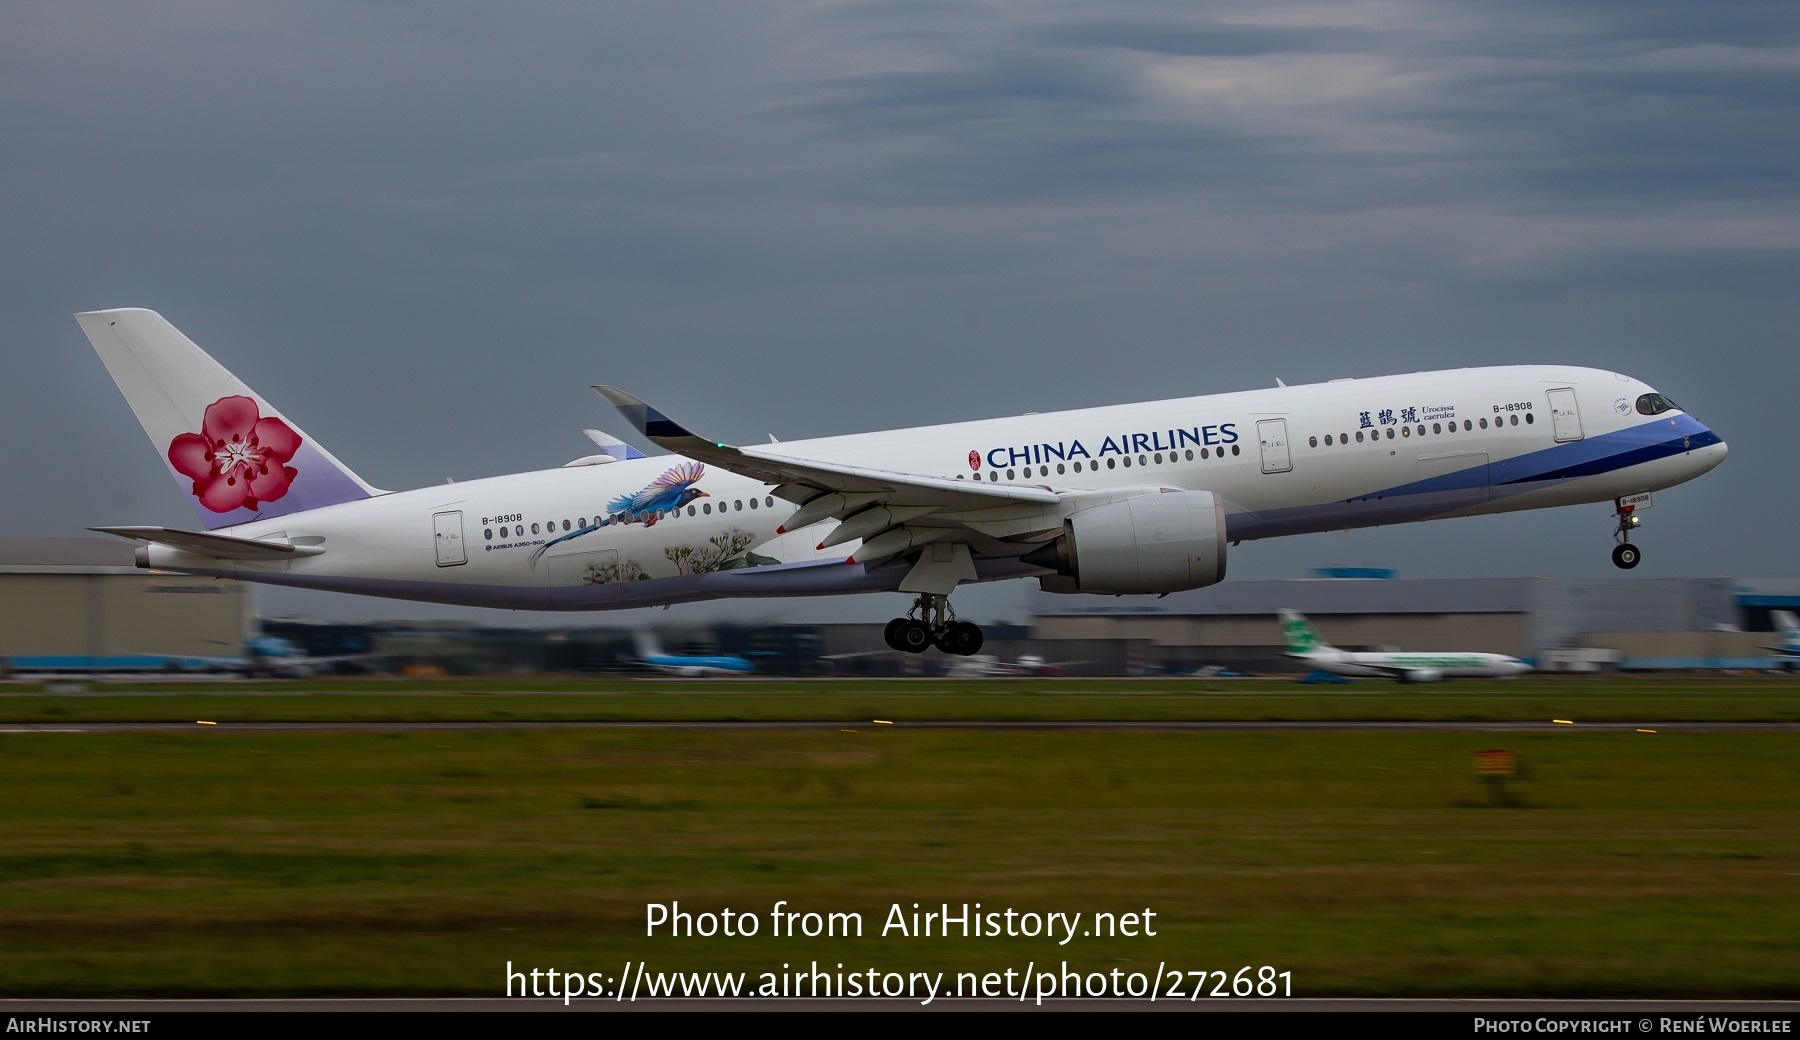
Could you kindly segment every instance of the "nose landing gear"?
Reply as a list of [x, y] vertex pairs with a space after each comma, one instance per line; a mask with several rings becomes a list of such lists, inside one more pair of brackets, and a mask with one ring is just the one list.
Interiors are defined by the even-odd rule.
[[1636, 513], [1636, 506], [1616, 501], [1616, 510], [1617, 524], [1613, 535], [1617, 544], [1612, 552], [1612, 561], [1619, 569], [1631, 569], [1636, 567], [1642, 558], [1640, 550], [1629, 542], [1630, 533], [1641, 526], [1641, 518]]
[[890, 648], [907, 653], [920, 653], [934, 645], [945, 653], [968, 656], [978, 653], [984, 642], [982, 630], [972, 623], [956, 620], [945, 595], [924, 592], [906, 616], [892, 619], [886, 626], [883, 637]]

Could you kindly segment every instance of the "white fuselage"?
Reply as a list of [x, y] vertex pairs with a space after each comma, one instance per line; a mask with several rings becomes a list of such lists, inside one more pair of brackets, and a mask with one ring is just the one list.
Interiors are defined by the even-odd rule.
[[[782, 443], [770, 448], [796, 458], [994, 484], [1036, 485], [1061, 493], [1168, 487], [1211, 492], [1224, 501], [1231, 541], [1598, 501], [1679, 484], [1714, 467], [1727, 452], [1719, 437], [1680, 410], [1641, 415], [1631, 405], [1651, 388], [1622, 374], [1584, 368], [1517, 366], [1358, 379]], [[161, 545], [149, 547], [151, 566], [293, 586], [480, 606], [567, 610], [615, 608], [734, 596], [777, 596], [895, 589], [907, 568], [844, 566], [856, 542], [815, 549], [829, 523], [778, 535], [794, 508], [766, 484], [710, 466], [694, 486], [705, 494], [647, 522], [618, 523], [536, 552], [684, 461], [664, 456], [466, 481], [373, 497], [223, 529], [222, 534], [320, 547], [324, 553], [290, 560], [225, 562]], [[979, 581], [1044, 573], [1017, 558], [1026, 549], [999, 538], [973, 545]]]
[[1295, 656], [1309, 667], [1343, 676], [1399, 678], [1424, 674], [1439, 678], [1504, 678], [1531, 672], [1531, 667], [1515, 657], [1492, 653], [1464, 652], [1344, 651], [1333, 648], [1322, 648], [1309, 654]]

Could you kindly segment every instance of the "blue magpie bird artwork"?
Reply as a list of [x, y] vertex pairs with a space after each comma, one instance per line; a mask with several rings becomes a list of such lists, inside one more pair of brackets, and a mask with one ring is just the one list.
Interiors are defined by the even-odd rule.
[[532, 566], [551, 547], [616, 524], [640, 524], [651, 528], [662, 518], [701, 498], [711, 496], [694, 486], [704, 476], [705, 468], [701, 463], [689, 462], [667, 470], [639, 491], [618, 496], [608, 504], [606, 515], [594, 518], [593, 523], [546, 542], [535, 550], [530, 559]]

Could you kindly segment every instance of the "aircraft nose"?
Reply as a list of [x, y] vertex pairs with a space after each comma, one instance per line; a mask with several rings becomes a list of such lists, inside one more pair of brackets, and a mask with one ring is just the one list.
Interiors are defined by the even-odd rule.
[[1696, 439], [1710, 442], [1692, 451], [1691, 454], [1697, 465], [1696, 473], [1705, 473], [1723, 462], [1729, 452], [1728, 443], [1708, 428], [1703, 428], [1703, 435]]
[[1686, 480], [1707, 472], [1723, 461], [1729, 453], [1728, 445], [1722, 436], [1699, 420], [1691, 413], [1680, 413], [1669, 420], [1671, 432], [1680, 434], [1680, 447], [1684, 452], [1686, 464], [1690, 467]]

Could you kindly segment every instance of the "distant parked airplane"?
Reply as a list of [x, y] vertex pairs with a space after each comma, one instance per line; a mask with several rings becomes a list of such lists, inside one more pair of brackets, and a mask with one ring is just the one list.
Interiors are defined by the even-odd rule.
[[1051, 676], [1060, 675], [1065, 665], [1084, 663], [1077, 661], [1065, 661], [1051, 662], [1038, 655], [1022, 655], [1010, 662], [996, 656], [977, 654], [954, 661], [948, 675], [955, 678], [1018, 676]]
[[1781, 645], [1759, 647], [1776, 653], [1776, 661], [1791, 668], [1800, 664], [1800, 621], [1793, 612], [1782, 610], [1772, 611], [1772, 618], [1781, 631]]
[[307, 678], [340, 663], [367, 662], [373, 655], [367, 653], [318, 657], [308, 655], [300, 648], [284, 638], [264, 635], [245, 640], [242, 654], [228, 655], [173, 654], [137, 651], [105, 656], [41, 656], [12, 658], [9, 663], [12, 671], [36, 673], [78, 673], [82, 674], [164, 672], [209, 672], [285, 678]]
[[641, 663], [658, 671], [689, 678], [745, 675], [755, 671], [755, 665], [745, 658], [727, 655], [702, 656], [669, 654], [664, 650], [655, 634], [642, 629], [635, 636], [638, 658]]
[[1433, 682], [1452, 677], [1509, 677], [1529, 671], [1531, 667], [1516, 658], [1500, 654], [1473, 652], [1401, 652], [1397, 651], [1355, 652], [1340, 650], [1327, 644], [1303, 615], [1294, 610], [1281, 610], [1288, 656], [1300, 660], [1315, 670], [1344, 676], [1393, 678], [1406, 683]]

